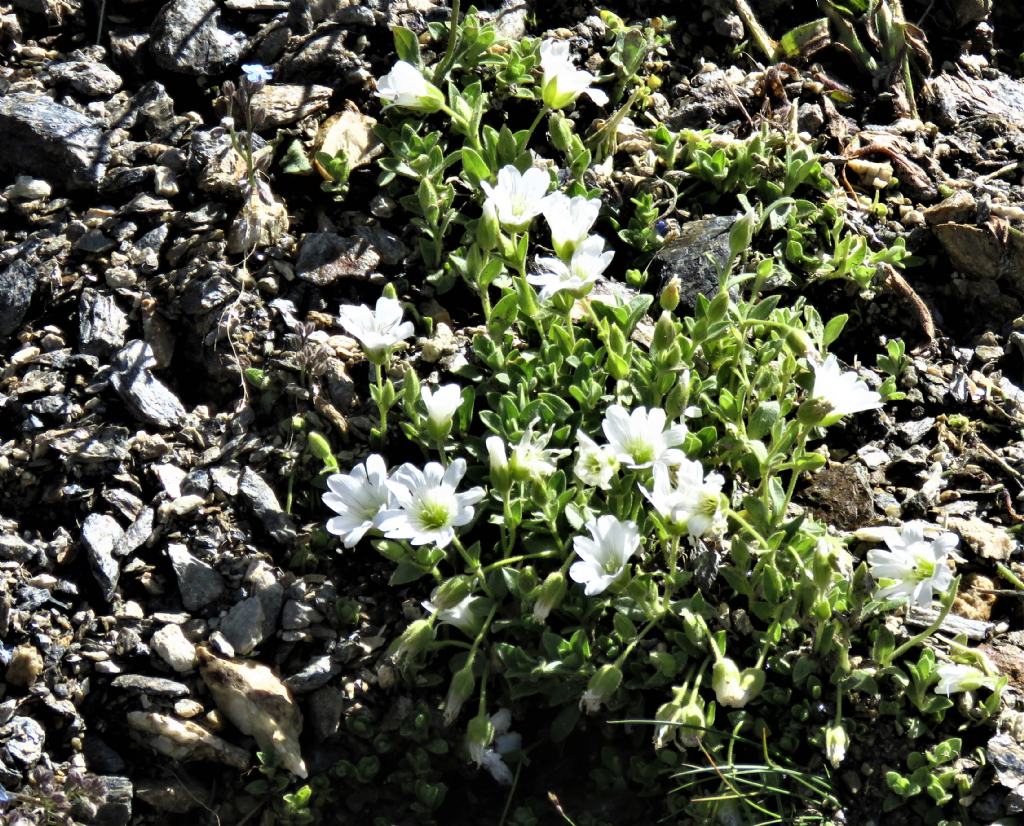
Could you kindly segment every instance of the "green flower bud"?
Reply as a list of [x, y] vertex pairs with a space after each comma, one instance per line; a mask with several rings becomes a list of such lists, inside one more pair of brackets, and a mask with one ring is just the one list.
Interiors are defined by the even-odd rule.
[[482, 215], [477, 224], [476, 233], [476, 243], [482, 251], [489, 252], [498, 246], [500, 231], [500, 225], [497, 214], [496, 208], [492, 201], [488, 200], [484, 205]]
[[663, 310], [670, 313], [675, 311], [679, 304], [680, 300], [680, 281], [678, 277], [672, 277], [668, 283], [663, 289], [659, 298], [659, 304]]
[[312, 455], [323, 463], [326, 467], [337, 469], [337, 462], [325, 437], [316, 431], [310, 431], [307, 436], [307, 444]]
[[397, 661], [417, 656], [425, 651], [434, 638], [434, 631], [431, 622], [425, 619], [419, 619], [411, 623], [391, 645], [389, 652]]
[[495, 729], [490, 717], [484, 713], [480, 713], [469, 722], [466, 735], [467, 745], [471, 756], [477, 764], [482, 760], [483, 754], [495, 737]]
[[693, 612], [687, 608], [683, 608], [680, 613], [680, 617], [682, 621], [685, 635], [690, 643], [698, 649], [703, 650], [706, 648], [706, 644], [703, 627]]
[[841, 416], [834, 416], [834, 407], [827, 400], [819, 398], [810, 398], [803, 402], [797, 410], [797, 418], [800, 423], [808, 427], [826, 426], [839, 420]]
[[664, 310], [655, 326], [651, 344], [651, 351], [663, 351], [669, 348], [675, 341], [677, 337], [677, 326], [669, 310]]
[[445, 581], [435, 589], [431, 596], [430, 602], [439, 611], [451, 608], [463, 601], [471, 593], [473, 580], [469, 577], [462, 575], [457, 575]]
[[758, 696], [763, 688], [766, 676], [762, 669], [748, 668], [741, 672], [735, 662], [730, 658], [722, 657], [714, 665], [712, 675], [712, 686], [721, 705], [737, 708], [742, 708]]
[[473, 671], [473, 660], [471, 656], [462, 668], [453, 677], [450, 683], [445, 703], [444, 717], [446, 724], [451, 724], [458, 716], [464, 703], [472, 695], [476, 681]]
[[622, 681], [623, 675], [621, 670], [617, 665], [607, 664], [600, 667], [591, 678], [580, 702], [580, 707], [592, 714], [597, 712], [615, 693]]
[[551, 611], [559, 606], [564, 598], [567, 588], [565, 577], [559, 570], [548, 575], [540, 588], [540, 592], [534, 603], [533, 616], [540, 622], [545, 622]]
[[833, 768], [837, 768], [844, 761], [849, 743], [849, 738], [843, 726], [839, 723], [826, 727], [825, 732], [825, 745], [826, 755]]

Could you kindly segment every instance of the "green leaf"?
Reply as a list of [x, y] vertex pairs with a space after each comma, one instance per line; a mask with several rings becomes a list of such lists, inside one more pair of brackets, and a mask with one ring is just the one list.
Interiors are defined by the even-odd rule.
[[398, 564], [389, 581], [389, 585], [394, 586], [403, 585], [415, 581], [425, 575], [426, 571], [413, 563], [407, 561], [403, 561]]
[[417, 67], [421, 67], [421, 58], [419, 42], [416, 34], [410, 29], [400, 26], [395, 26], [392, 30], [396, 53], [399, 59], [408, 62]]
[[823, 345], [827, 347], [838, 338], [845, 326], [849, 318], [848, 314], [840, 314], [831, 319], [825, 327], [823, 334]]
[[580, 710], [578, 704], [574, 703], [570, 703], [562, 708], [562, 709], [552, 722], [550, 729], [550, 737], [553, 742], [558, 743], [565, 741], [575, 728], [580, 718]]
[[481, 181], [488, 181], [492, 176], [491, 170], [480, 154], [470, 147], [463, 147], [461, 151], [461, 159], [465, 176], [471, 185], [475, 187], [479, 187]]

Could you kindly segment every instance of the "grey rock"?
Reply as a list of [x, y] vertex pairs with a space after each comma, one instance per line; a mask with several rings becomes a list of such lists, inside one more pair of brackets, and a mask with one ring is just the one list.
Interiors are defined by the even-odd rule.
[[246, 44], [244, 36], [223, 27], [217, 0], [171, 0], [158, 13], [151, 29], [150, 51], [157, 65], [168, 71], [195, 76], [216, 74], [238, 61]]
[[123, 536], [123, 530], [115, 519], [107, 515], [93, 513], [86, 517], [82, 526], [82, 540], [87, 550], [91, 569], [107, 601], [111, 601], [116, 590], [120, 572], [119, 565], [113, 554], [114, 548]]
[[265, 614], [261, 600], [254, 595], [241, 601], [232, 607], [222, 620], [220, 629], [237, 654], [245, 656], [252, 652], [264, 639]]
[[104, 803], [100, 806], [92, 822], [93, 826], [126, 826], [131, 821], [132, 811], [133, 787], [131, 782], [127, 777], [115, 776], [105, 776], [100, 778], [107, 789]]
[[264, 561], [258, 560], [252, 564], [246, 574], [245, 581], [250, 588], [252, 594], [260, 600], [264, 612], [263, 638], [267, 639], [276, 632], [278, 619], [281, 613], [284, 596], [284, 587], [279, 581], [272, 567]]
[[342, 278], [366, 278], [380, 264], [381, 256], [367, 240], [359, 237], [345, 238], [332, 233], [309, 233], [303, 241], [296, 264], [296, 276], [319, 287], [327, 286]]
[[186, 638], [179, 625], [173, 624], [168, 624], [155, 631], [150, 641], [150, 646], [155, 653], [176, 671], [182, 673], [194, 669], [197, 663], [196, 647]]
[[111, 686], [115, 688], [150, 695], [155, 695], [176, 698], [188, 696], [190, 692], [188, 686], [183, 683], [173, 680], [145, 675], [129, 674], [122, 674], [112, 679]]
[[249, 468], [245, 468], [239, 481], [239, 493], [247, 502], [272, 537], [282, 543], [289, 543], [294, 540], [296, 533], [292, 518], [282, 510], [276, 495], [267, 482], [257, 473]]
[[294, 600], [290, 600], [284, 604], [281, 621], [282, 628], [288, 630], [295, 630], [305, 628], [312, 624], [323, 620], [323, 616], [311, 606]]
[[335, 735], [338, 731], [344, 707], [344, 697], [340, 689], [330, 686], [325, 686], [312, 693], [307, 704], [308, 711], [307, 720], [312, 731], [313, 740], [319, 742]]
[[0, 273], [0, 336], [7, 336], [18, 330], [30, 305], [38, 280], [38, 270], [21, 259], [16, 259]]
[[152, 535], [155, 513], [152, 508], [146, 507], [139, 514], [114, 547], [113, 552], [115, 557], [125, 557], [133, 552], [147, 541]]
[[659, 280], [663, 289], [673, 277], [678, 278], [680, 287], [679, 314], [692, 314], [696, 306], [698, 294], [711, 299], [719, 290], [718, 268], [727, 262], [729, 251], [729, 233], [735, 219], [728, 216], [715, 216], [710, 218], [689, 222], [681, 226], [679, 237], [666, 243], [653, 257], [649, 269], [651, 275]]
[[146, 341], [134, 340], [114, 356], [111, 384], [131, 411], [142, 420], [161, 427], [172, 427], [180, 424], [187, 413], [177, 396], [149, 372], [156, 363], [152, 348]]
[[1024, 746], [1016, 742], [1010, 734], [1004, 732], [992, 738], [988, 743], [986, 749], [989, 764], [994, 768], [999, 783], [1010, 790], [1024, 787]]
[[58, 82], [70, 84], [76, 91], [91, 97], [108, 97], [118, 91], [122, 85], [121, 77], [115, 72], [101, 63], [85, 61], [69, 61], [49, 66], [49, 71], [52, 79]]
[[286, 84], [269, 84], [260, 89], [253, 97], [254, 123], [255, 128], [271, 130], [290, 124], [326, 108], [334, 91], [330, 87], [318, 85]]
[[238, 289], [227, 279], [217, 274], [201, 281], [193, 282], [183, 293], [181, 303], [182, 308], [189, 314], [196, 314], [209, 312], [221, 306], [238, 295]]
[[116, 242], [107, 236], [99, 229], [91, 229], [75, 241], [73, 246], [75, 250], [88, 253], [99, 254], [108, 252], [116, 247]]
[[183, 604], [188, 611], [196, 611], [204, 608], [216, 600], [223, 594], [225, 587], [221, 575], [209, 565], [193, 556], [183, 544], [170, 544], [166, 549], [177, 577]]
[[95, 773], [104, 774], [111, 774], [124, 771], [126, 767], [126, 763], [119, 753], [112, 748], [107, 742], [94, 734], [87, 734], [83, 741], [83, 751], [88, 768]]
[[0, 167], [16, 173], [29, 173], [54, 183], [61, 182], [72, 188], [94, 189], [102, 181], [110, 155], [107, 134], [98, 121], [41, 95], [26, 93], [16, 93], [0, 98], [0, 145], [17, 146], [19, 151], [0, 153]]
[[324, 655], [313, 660], [303, 669], [284, 680], [284, 684], [295, 694], [307, 693], [323, 687], [342, 670], [342, 665], [333, 660], [329, 655]]
[[108, 294], [102, 294], [91, 288], [82, 291], [79, 309], [79, 336], [82, 351], [96, 356], [123, 347], [128, 326], [128, 316], [121, 310], [113, 296]]
[[0, 727], [0, 762], [17, 765], [27, 769], [38, 763], [42, 755], [45, 733], [43, 727], [32, 718], [21, 716], [14, 716], [7, 723]]
[[[247, 183], [246, 161], [235, 149], [229, 132], [220, 126], [209, 129], [197, 129], [192, 132], [189, 150], [188, 169], [193, 174], [200, 189], [217, 195], [240, 196]], [[253, 155], [257, 167], [261, 166], [260, 159], [269, 159], [266, 141], [253, 134]]]

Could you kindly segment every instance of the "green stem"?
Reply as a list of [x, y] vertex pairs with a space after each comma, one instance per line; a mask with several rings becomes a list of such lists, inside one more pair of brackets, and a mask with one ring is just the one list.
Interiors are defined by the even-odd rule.
[[762, 545], [765, 551], [770, 551], [771, 549], [766, 540], [758, 531], [751, 526], [747, 520], [738, 513], [730, 508], [727, 512], [728, 516], [732, 518], [758, 542]]
[[895, 649], [882, 665], [886, 666], [920, 643], [940, 628], [950, 611], [954, 600], [957, 594], [961, 577], [957, 576], [952, 582], [949, 590], [943, 599], [940, 611], [937, 617], [925, 630], [911, 638]]
[[378, 390], [377, 399], [377, 404], [379, 419], [379, 437], [381, 446], [386, 444], [388, 408], [381, 401], [384, 390], [384, 382], [382, 365], [378, 362], [374, 360], [373, 365], [374, 380]]
[[1019, 590], [1024, 591], [1024, 583], [1010, 568], [1003, 564], [997, 562], [996, 567], [998, 574]]
[[545, 116], [549, 114], [551, 110], [548, 106], [543, 106], [534, 120], [528, 129], [529, 135], [526, 142], [527, 146], [536, 129]]
[[481, 570], [485, 573], [503, 567], [534, 559], [554, 558], [560, 556], [559, 552], [555, 551], [545, 551], [528, 554], [524, 554], [506, 558], [490, 564]]
[[459, 20], [461, 9], [461, 0], [452, 0], [448, 42], [444, 56], [434, 72], [433, 83], [439, 85], [450, 69], [454, 59], [459, 37]]
[[457, 536], [453, 536], [452, 543], [459, 553], [467, 567], [471, 570], [481, 583], [482, 588], [489, 598], [494, 599], [494, 596], [488, 587], [484, 573], [479, 563], [470, 556]]
[[760, 23], [753, 11], [745, 0], [733, 0], [733, 4], [756, 46], [769, 61], [774, 61], [778, 45], [776, 41], [770, 36]]
[[[791, 503], [795, 490], [796, 485], [800, 474], [798, 470], [794, 467], [791, 471], [789, 483], [787, 488], [783, 507], [779, 517], [784, 518], [786, 511]], [[809, 429], [805, 427], [801, 427], [798, 435], [796, 449], [793, 454], [793, 458], [794, 463], [802, 457], [809, 433]]]

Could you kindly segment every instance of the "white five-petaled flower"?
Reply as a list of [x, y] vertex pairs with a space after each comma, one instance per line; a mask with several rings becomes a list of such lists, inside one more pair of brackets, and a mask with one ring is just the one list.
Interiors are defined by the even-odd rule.
[[541, 271], [526, 278], [531, 284], [540, 287], [539, 298], [543, 301], [547, 301], [558, 292], [567, 291], [576, 298], [581, 298], [590, 292], [596, 280], [606, 269], [614, 256], [614, 251], [605, 251], [603, 237], [594, 235], [589, 237], [576, 247], [568, 263], [558, 258], [544, 257], [535, 259]]
[[573, 563], [569, 570], [570, 579], [584, 585], [587, 597], [603, 593], [624, 571], [629, 559], [639, 549], [640, 539], [636, 523], [629, 521], [623, 522], [611, 515], [604, 515], [587, 523], [586, 527], [592, 536], [576, 536], [573, 542], [574, 550], [581, 560]]
[[499, 223], [508, 230], [517, 232], [527, 229], [532, 221], [541, 211], [544, 199], [550, 185], [550, 175], [545, 171], [532, 166], [522, 174], [513, 165], [506, 165], [498, 172], [496, 185], [483, 181], [481, 186], [487, 194], [487, 201], [495, 209]]
[[377, 300], [374, 311], [365, 305], [343, 305], [339, 311], [339, 318], [344, 329], [359, 341], [368, 359], [373, 362], [380, 363], [403, 341], [414, 334], [413, 322], [403, 321], [403, 310], [399, 301], [383, 296]]
[[551, 430], [539, 434], [534, 432], [534, 423], [531, 423], [523, 434], [518, 443], [512, 447], [508, 467], [513, 479], [520, 481], [538, 481], [552, 475], [557, 469], [557, 461], [570, 452], [563, 449], [548, 449], [546, 446], [551, 437]]
[[682, 423], [666, 427], [667, 415], [663, 409], [638, 407], [628, 413], [621, 405], [616, 404], [608, 407], [603, 421], [602, 428], [612, 450], [620, 462], [633, 469], [647, 468], [659, 463], [670, 466], [678, 465], [686, 458], [684, 452], [677, 447], [684, 442], [687, 432], [686, 426]]
[[437, 87], [425, 79], [420, 70], [408, 62], [399, 60], [390, 71], [377, 81], [377, 95], [389, 106], [397, 106], [423, 113], [433, 113], [444, 107], [444, 96]]
[[607, 445], [599, 445], [580, 430], [577, 435], [579, 443], [577, 458], [574, 468], [575, 475], [585, 484], [605, 490], [611, 486], [611, 480], [619, 470], [619, 461], [613, 449]]
[[671, 469], [663, 464], [656, 464], [653, 469], [653, 485], [651, 491], [641, 486], [642, 493], [668, 523], [670, 529], [681, 533], [685, 532], [694, 537], [702, 537], [711, 529], [719, 512], [724, 479], [718, 472], [705, 475], [701, 462], [685, 459], [677, 467]]
[[876, 593], [876, 599], [908, 601], [921, 607], [927, 607], [931, 604], [934, 592], [946, 592], [951, 584], [953, 575], [946, 561], [948, 557], [958, 561], [964, 561], [954, 552], [959, 540], [953, 533], [942, 533], [934, 540], [925, 539], [926, 522], [915, 521], [906, 524], [900, 529], [890, 527], [878, 530], [889, 549], [873, 549], [868, 551], [867, 558], [872, 576], [883, 585]]
[[952, 663], [939, 664], [936, 670], [939, 678], [934, 690], [937, 694], [948, 695], [959, 692], [972, 691], [982, 687], [993, 688], [996, 678], [971, 665]]
[[601, 208], [601, 201], [580, 196], [570, 197], [559, 191], [545, 197], [542, 206], [542, 212], [551, 230], [552, 245], [558, 257], [564, 260], [570, 258], [575, 250], [587, 237], [590, 230], [597, 218]]
[[327, 521], [327, 531], [341, 537], [344, 546], [350, 548], [355, 546], [374, 525], [377, 516], [392, 503], [391, 493], [387, 486], [387, 471], [383, 458], [374, 453], [363, 463], [356, 465], [349, 474], [333, 474], [327, 478], [328, 491], [322, 495], [323, 502], [338, 514]]
[[428, 611], [432, 612], [437, 611], [437, 620], [442, 623], [454, 626], [469, 637], [474, 638], [482, 623], [483, 615], [480, 607], [489, 602], [486, 598], [472, 595], [466, 597], [452, 607], [438, 610], [434, 604], [428, 601], [422, 602], [423, 607]]
[[248, 82], [253, 85], [263, 85], [271, 80], [273, 74], [272, 70], [258, 63], [252, 64], [243, 64], [241, 68]]
[[472, 520], [474, 515], [473, 506], [483, 498], [484, 490], [479, 486], [458, 494], [456, 489], [466, 470], [466, 461], [458, 457], [446, 470], [440, 463], [428, 462], [422, 470], [408, 463], [398, 468], [387, 483], [397, 506], [384, 511], [378, 517], [377, 526], [388, 538], [409, 540], [413, 545], [435, 544], [440, 548], [446, 547], [455, 538], [455, 528], [464, 526]]
[[870, 389], [864, 381], [853, 371], [843, 371], [834, 355], [829, 355], [824, 362], [814, 365], [814, 380], [809, 402], [819, 423], [824, 425], [833, 424], [845, 415], [880, 408], [882, 403], [880, 394]]
[[576, 68], [573, 63], [568, 42], [549, 39], [542, 42], [540, 49], [542, 72], [542, 98], [545, 105], [553, 109], [561, 109], [573, 103], [582, 94], [586, 94], [598, 105], [605, 105], [609, 99], [605, 92], [591, 86], [597, 79], [592, 73]]
[[421, 387], [421, 398], [426, 408], [428, 426], [435, 438], [444, 438], [450, 429], [453, 417], [461, 404], [461, 388], [456, 384], [452, 383], [438, 387], [436, 391], [426, 386]]

